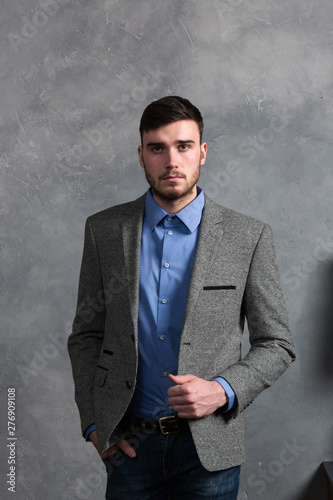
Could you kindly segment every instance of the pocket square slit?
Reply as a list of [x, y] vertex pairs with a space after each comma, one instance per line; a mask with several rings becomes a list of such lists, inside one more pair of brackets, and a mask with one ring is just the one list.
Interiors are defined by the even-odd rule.
[[203, 286], [203, 290], [235, 290], [236, 288], [236, 286], [232, 285], [215, 285], [217, 286], [211, 285], [213, 286]]

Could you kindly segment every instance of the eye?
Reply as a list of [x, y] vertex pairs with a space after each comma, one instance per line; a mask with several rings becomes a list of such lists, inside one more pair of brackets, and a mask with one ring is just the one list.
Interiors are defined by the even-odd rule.
[[151, 148], [152, 152], [156, 153], [160, 153], [162, 151], [162, 147], [160, 146], [154, 146]]
[[190, 148], [189, 144], [181, 144], [179, 147], [179, 148], [181, 151], [185, 151], [189, 149]]

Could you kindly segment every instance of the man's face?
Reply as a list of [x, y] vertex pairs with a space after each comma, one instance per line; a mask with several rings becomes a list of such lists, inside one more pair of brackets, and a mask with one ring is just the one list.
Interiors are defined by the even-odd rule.
[[196, 184], [199, 178], [200, 172], [200, 168], [205, 162], [207, 147], [206, 143], [200, 144], [200, 135], [197, 123], [192, 120], [181, 120], [144, 133], [142, 139], [142, 145], [138, 149], [140, 164], [145, 169], [146, 178], [152, 189], [153, 195], [157, 202], [162, 201], [187, 200], [189, 202], [196, 197]]

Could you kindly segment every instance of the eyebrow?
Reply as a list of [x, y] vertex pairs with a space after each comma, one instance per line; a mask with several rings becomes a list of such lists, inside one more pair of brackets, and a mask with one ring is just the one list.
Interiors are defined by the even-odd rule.
[[[160, 146], [158, 147], [165, 146], [165, 143], [163, 142], [151, 142], [147, 144], [146, 147], [152, 147]], [[190, 143], [193, 144], [196, 142], [193, 140], [189, 139], [187, 140], [179, 140], [175, 141], [175, 144], [186, 144]]]

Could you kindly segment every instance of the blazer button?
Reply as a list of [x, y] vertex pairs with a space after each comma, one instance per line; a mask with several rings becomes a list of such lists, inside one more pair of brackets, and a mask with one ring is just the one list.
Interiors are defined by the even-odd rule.
[[132, 387], [132, 383], [130, 381], [126, 381], [126, 385], [128, 389], [131, 389]]
[[135, 341], [135, 339], [134, 334], [131, 334], [131, 339], [134, 343]]

